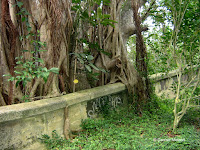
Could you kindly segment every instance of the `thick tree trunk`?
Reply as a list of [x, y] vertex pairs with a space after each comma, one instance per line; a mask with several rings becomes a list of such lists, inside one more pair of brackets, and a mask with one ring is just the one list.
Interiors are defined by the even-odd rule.
[[[47, 67], [49, 69], [53, 67], [59, 68], [60, 72], [60, 76], [53, 74], [50, 75], [46, 84], [40, 79], [36, 79], [28, 83], [26, 87], [18, 86], [18, 89], [15, 86], [16, 81], [12, 82], [9, 86], [7, 82], [8, 77], [0, 78], [1, 87], [0, 93], [1, 105], [5, 105], [4, 101], [8, 104], [17, 103], [21, 102], [22, 96], [23, 96], [21, 90], [26, 90], [26, 93], [23, 92], [23, 94], [27, 94], [32, 97], [43, 96], [58, 96], [62, 92], [66, 93], [69, 88], [69, 81], [67, 81], [69, 78], [69, 51], [70, 37], [72, 29], [72, 21], [70, 9], [70, 1], [66, 0], [56, 0], [49, 1], [43, 0], [37, 1], [35, 0], [31, 1], [23, 0], [23, 6], [31, 14], [28, 18], [32, 28], [32, 33], [36, 33], [40, 29], [40, 35], [39, 39], [23, 39], [22, 43], [17, 43], [17, 28], [19, 33], [18, 35], [23, 36], [27, 35], [27, 30], [25, 24], [20, 22], [17, 23], [16, 20], [21, 20], [20, 15], [16, 16], [16, 14], [19, 9], [13, 6], [15, 1], [11, 0], [9, 5], [8, 0], [2, 0], [1, 2], [3, 10], [1, 19], [1, 23], [4, 25], [1, 28], [1, 40], [3, 37], [4, 41], [1, 45], [1, 74], [10, 74], [14, 77], [15, 57], [23, 55], [25, 59], [30, 59], [33, 55], [29, 53], [23, 53], [14, 48], [20, 47], [21, 50], [26, 49], [33, 50], [33, 45], [32, 47], [29, 40], [39, 40], [43, 42], [47, 42], [46, 52], [41, 52], [35, 57], [39, 57], [45, 61], [43, 67]], [[16, 45], [20, 44], [20, 46]]]
[[[71, 9], [71, 0], [31, 0], [33, 1], [22, 0], [24, 5], [21, 7], [25, 7], [31, 15], [27, 16], [32, 28], [31, 32], [36, 33], [38, 29], [40, 32], [40, 36], [35, 39], [37, 37], [33, 37], [29, 39], [25, 39], [19, 43], [17, 39], [16, 28], [18, 31], [18, 35], [23, 36], [28, 33], [25, 24], [22, 22], [17, 22], [15, 21], [23, 19], [15, 14], [19, 11], [19, 8], [11, 8], [12, 4], [8, 5], [8, 0], [2, 0], [2, 4], [6, 3], [6, 7], [1, 8], [7, 9], [6, 14], [1, 16], [7, 15], [7, 19], [2, 16], [2, 22], [3, 24], [1, 34], [5, 41], [2, 45], [1, 54], [1, 63], [3, 67], [2, 74], [9, 74], [14, 75], [15, 59], [16, 56], [24, 56], [25, 59], [31, 59], [32, 54], [27, 54], [19, 51], [25, 49], [33, 49], [34, 47], [30, 45], [30, 40], [39, 40], [47, 43], [46, 52], [40, 52], [35, 56], [44, 60], [44, 64], [40, 65], [49, 69], [56, 66], [60, 70], [59, 75], [50, 74], [46, 84], [42, 80], [36, 78], [29, 83], [24, 88], [20, 82], [20, 86], [17, 88], [14, 86], [16, 81], [12, 83], [9, 90], [6, 77], [0, 80], [2, 86], [1, 91], [0, 98], [3, 98], [6, 104], [23, 102], [21, 100], [23, 94], [27, 94], [31, 97], [46, 96], [57, 96], [62, 93], [72, 92], [74, 83], [73, 84], [74, 76], [82, 81], [76, 86], [76, 90], [82, 90], [80, 89], [90, 88], [86, 76], [82, 71], [82, 73], [74, 71], [78, 65], [75, 65], [75, 60], [70, 53], [74, 53], [76, 49], [81, 50], [78, 52], [82, 52], [82, 45], [76, 43], [77, 40], [81, 38], [87, 38], [89, 42], [98, 43], [101, 49], [111, 53], [111, 57], [104, 54], [93, 49], [90, 49], [95, 58], [93, 63], [102, 68], [110, 70], [110, 74], [101, 73], [100, 80], [95, 86], [121, 81], [128, 86], [129, 92], [133, 94], [137, 80], [137, 73], [133, 65], [128, 60], [127, 56], [126, 43], [129, 36], [136, 33], [136, 29], [132, 18], [123, 20], [125, 16], [132, 16], [132, 11], [129, 4], [130, 4], [131, 0], [112, 0], [109, 6], [103, 6], [102, 13], [111, 15], [110, 19], [119, 22], [114, 24], [115, 28], [109, 25], [105, 26], [99, 23], [96, 27], [92, 26], [87, 22], [86, 23], [82, 22], [73, 26], [73, 21]], [[96, 4], [88, 9], [96, 11], [99, 6]], [[73, 31], [81, 34], [78, 35], [73, 33]], [[10, 0], [13, 4], [15, 0]], [[3, 106], [3, 101], [1, 99], [2, 104]], [[81, 65], [80, 67], [77, 69], [81, 69]]]
[[[16, 43], [18, 35], [16, 28], [13, 23], [11, 19], [11, 17], [9, 5], [9, 1], [7, 0], [2, 0], [1, 3], [2, 11], [1, 15], [2, 15], [1, 21], [2, 25], [2, 37], [4, 40], [2, 46], [4, 50], [5, 54], [7, 58], [7, 64], [9, 69], [9, 73], [11, 76], [15, 76], [14, 70], [15, 64], [15, 52], [17, 51], [16, 46], [17, 48]], [[7, 104], [10, 105], [14, 103], [14, 81], [9, 81], [8, 99], [6, 101]]]
[[138, 1], [132, 0], [133, 16], [135, 22], [136, 30], [136, 66], [138, 73], [138, 77], [137, 75], [138, 82], [136, 86], [136, 91], [138, 99], [138, 103], [140, 107], [142, 104], [146, 104], [146, 103], [150, 96], [149, 85], [148, 75], [147, 68], [147, 55], [146, 48], [142, 34], [141, 21], [141, 19], [138, 13], [138, 10], [140, 5]]

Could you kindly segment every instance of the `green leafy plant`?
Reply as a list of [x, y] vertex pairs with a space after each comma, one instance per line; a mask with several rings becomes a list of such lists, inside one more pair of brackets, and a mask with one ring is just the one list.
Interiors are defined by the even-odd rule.
[[72, 10], [76, 11], [79, 14], [77, 20], [81, 19], [85, 21], [90, 23], [92, 26], [96, 26], [100, 24], [104, 25], [107, 26], [105, 25], [109, 25], [113, 27], [114, 27], [113, 23], [118, 23], [115, 21], [110, 19], [110, 15], [108, 14], [103, 14], [102, 12], [102, 8], [100, 7], [97, 8], [97, 11], [93, 11], [89, 12], [93, 15], [90, 16], [87, 8], [85, 9], [84, 10], [82, 6], [81, 8], [81, 2], [84, 6], [84, 2], [88, 4], [89, 6], [93, 6], [95, 4], [99, 5], [99, 6], [103, 4], [105, 5], [109, 5], [110, 4], [110, 0], [100, 0], [88, 1], [74, 0], [71, 2], [75, 5], [73, 7], [72, 5]]
[[[82, 122], [83, 131], [79, 133], [79, 135], [73, 139], [69, 140], [64, 140], [60, 137], [56, 139], [53, 135], [52, 138], [47, 135], [43, 136], [43, 143], [50, 149], [61, 149], [59, 150], [76, 149], [90, 150], [99, 149], [114, 149], [118, 150], [131, 149], [159, 149], [163, 150], [178, 149], [184, 150], [191, 149], [198, 149], [200, 143], [198, 139], [199, 133], [193, 121], [197, 123], [194, 119], [199, 115], [199, 111], [194, 112], [189, 110], [188, 114], [178, 129], [176, 134], [171, 133], [171, 126], [173, 114], [168, 112], [172, 105], [173, 107], [173, 102], [169, 100], [164, 100], [160, 99], [158, 103], [160, 107], [157, 111], [156, 107], [151, 109], [156, 109], [156, 111], [150, 111], [152, 112], [144, 111], [143, 116], [139, 117], [134, 111], [125, 109], [121, 109], [121, 111], [111, 113], [103, 118], [91, 119], [87, 119]], [[191, 122], [187, 121], [187, 118], [192, 115]]]
[[42, 48], [46, 47], [46, 43], [39, 40], [40, 35], [40, 31], [38, 29], [36, 33], [31, 32], [32, 29], [28, 20], [28, 16], [30, 15], [26, 9], [22, 7], [23, 5], [23, 3], [19, 1], [18, 0], [16, 6], [20, 9], [19, 13], [17, 15], [21, 16], [21, 20], [25, 23], [28, 34], [20, 37], [21, 42], [23, 40], [33, 39], [30, 41], [30, 45], [32, 45], [33, 49], [27, 50], [23, 49], [22, 52], [23, 53], [29, 53], [31, 57], [29, 58], [25, 58], [22, 56], [17, 57], [14, 59], [18, 60], [16, 62], [17, 66], [15, 68], [15, 76], [7, 75], [3, 75], [5, 76], [9, 76], [11, 77], [7, 80], [10, 81], [16, 81], [16, 87], [18, 87], [20, 83], [21, 84], [23, 85], [24, 91], [23, 101], [27, 102], [29, 98], [29, 94], [27, 93], [26, 88], [27, 83], [32, 81], [33, 79], [37, 78], [41, 78], [46, 82], [50, 73], [50, 72], [58, 74], [59, 73], [59, 69], [58, 68], [54, 68], [48, 69], [45, 67], [43, 67], [44, 63], [44, 61], [37, 55], [41, 52], [47, 51], [40, 48]]
[[[84, 1], [78, 0], [73, 0], [72, 2], [73, 4], [72, 9], [76, 14], [74, 24], [75, 28], [81, 28], [85, 25], [84, 24], [88, 22], [95, 31], [98, 27], [109, 26], [107, 25], [114, 27], [114, 23], [116, 23], [116, 21], [112, 20], [110, 14], [103, 14], [102, 5], [108, 5], [110, 4], [110, 0], [100, 0], [88, 1], [82, 0]], [[80, 44], [81, 45], [83, 46], [83, 52], [77, 52], [77, 48], [73, 54], [74, 54], [78, 60], [83, 66], [90, 84], [92, 85], [94, 80], [98, 80], [98, 76], [100, 75], [100, 72], [106, 73], [108, 72], [104, 69], [96, 66], [95, 63], [94, 53], [98, 52], [106, 55], [110, 55], [110, 53], [106, 52], [98, 43], [96, 40], [90, 38], [91, 35], [83, 33], [84, 35], [79, 36], [82, 38], [77, 38], [77, 42], [76, 45]], [[91, 10], [91, 8], [89, 8], [94, 6], [97, 6], [97, 10]], [[79, 25], [83, 25], [83, 26], [78, 27], [77, 24]]]
[[52, 130], [52, 134], [51, 137], [46, 134], [42, 135], [42, 138], [39, 138], [43, 144], [44, 143], [47, 147], [48, 149], [63, 148], [64, 144], [66, 141], [57, 134], [56, 130], [54, 130], [53, 132]]
[[[154, 28], [146, 33], [144, 33], [148, 51], [148, 69], [150, 74], [153, 74], [163, 72], [167, 73], [172, 70], [176, 70], [177, 82], [173, 85], [175, 94], [176, 92], [176, 97], [174, 101], [173, 111], [174, 113], [174, 121], [173, 125], [175, 130], [178, 126], [181, 119], [191, 107], [199, 108], [199, 103], [196, 102], [200, 94], [196, 94], [198, 90], [200, 73], [198, 70], [199, 66], [199, 56], [200, 52], [199, 49], [200, 33], [198, 28], [200, 25], [199, 19], [200, 15], [199, 2], [198, 0], [189, 1], [175, 0], [157, 0], [157, 10], [155, 9], [149, 12], [154, 24]], [[188, 79], [187, 84], [183, 79], [186, 71], [193, 75], [193, 77]], [[130, 55], [132, 58], [135, 57], [135, 52], [131, 50]], [[129, 45], [132, 46], [131, 41], [135, 40], [135, 37], [131, 37]]]

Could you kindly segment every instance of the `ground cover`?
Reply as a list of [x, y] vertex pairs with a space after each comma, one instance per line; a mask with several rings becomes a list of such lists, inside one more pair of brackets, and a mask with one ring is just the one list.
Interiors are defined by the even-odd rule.
[[133, 111], [135, 109], [131, 108], [127, 109], [127, 108], [117, 111], [107, 112], [101, 117], [97, 119], [90, 119], [83, 121], [82, 125], [83, 131], [77, 134], [77, 136], [70, 140], [65, 140], [57, 135], [55, 130], [53, 131], [52, 136], [44, 135], [41, 140], [45, 143], [48, 149], [59, 150], [80, 150], [78, 149], [87, 150], [143, 150], [147, 149], [152, 150], [156, 149], [163, 150], [187, 150], [191, 149], [195, 150], [200, 149], [200, 130], [199, 132], [200, 124], [200, 119], [199, 121], [200, 111], [198, 110], [190, 110], [184, 117], [180, 124], [175, 133], [172, 133], [173, 116], [171, 100], [165, 100], [154, 106], [151, 103], [152, 108], [149, 109], [149, 111], [144, 111], [141, 117]]

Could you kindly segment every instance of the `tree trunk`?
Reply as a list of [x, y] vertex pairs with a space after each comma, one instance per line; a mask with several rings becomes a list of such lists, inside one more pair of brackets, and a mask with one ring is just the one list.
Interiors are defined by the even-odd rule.
[[138, 74], [137, 78], [138, 82], [136, 86], [137, 99], [139, 107], [146, 104], [148, 99], [150, 98], [149, 84], [147, 68], [147, 55], [146, 48], [142, 34], [141, 21], [141, 19], [138, 13], [139, 5], [140, 7], [139, 1], [132, 0], [133, 15], [135, 23], [136, 29], [136, 69], [137, 67]]
[[[27, 94], [31, 97], [57, 96], [63, 93], [73, 92], [74, 82], [73, 84], [74, 76], [81, 81], [76, 86], [76, 90], [90, 88], [88, 78], [84, 72], [80, 72], [79, 69], [83, 69], [81, 65], [75, 65], [75, 57], [69, 54], [76, 52], [76, 48], [79, 52], [83, 52], [83, 45], [75, 42], [81, 38], [85, 38], [92, 43], [98, 43], [99, 47], [105, 51], [110, 53], [112, 55], [108, 56], [94, 49], [90, 48], [90, 52], [94, 55], [95, 58], [93, 62], [97, 66], [110, 71], [110, 73], [101, 73], [100, 80], [93, 86], [97, 86], [120, 81], [127, 85], [128, 89], [131, 94], [134, 94], [135, 86], [137, 82], [137, 73], [133, 65], [128, 60], [127, 56], [126, 43], [129, 36], [136, 33], [136, 29], [132, 18], [123, 20], [125, 16], [132, 16], [132, 11], [130, 7], [131, 0], [111, 0], [110, 5], [102, 5], [102, 14], [111, 14], [109, 19], [117, 21], [117, 23], [113, 23], [115, 27], [108, 25], [103, 25], [99, 22], [97, 26], [92, 26], [87, 22], [81, 22], [77, 24], [73, 24], [76, 20], [74, 13], [71, 9], [71, 0], [31, 0], [33, 1], [22, 0], [23, 6], [31, 15], [27, 16], [32, 28], [31, 32], [35, 34], [39, 29], [40, 33], [40, 36], [22, 40], [21, 42], [17, 40], [19, 36], [24, 36], [28, 33], [24, 22], [19, 22], [23, 18], [15, 14], [20, 11], [20, 8], [11, 8], [12, 5], [8, 5], [8, 0], [2, 0], [2, 4], [5, 5], [2, 17], [1, 21], [3, 24], [1, 34], [2, 32], [1, 38], [6, 39], [2, 44], [1, 54], [2, 74], [10, 74], [14, 77], [15, 57], [20, 56], [24, 56], [25, 59], [29, 60], [34, 55], [22, 52], [23, 49], [31, 49], [35, 48], [30, 43], [31, 40], [37, 40], [47, 43], [46, 52], [40, 52], [34, 56], [44, 60], [44, 64], [39, 64], [39, 65], [48, 69], [55, 67], [59, 68], [59, 75], [53, 74], [51, 73], [46, 83], [43, 82], [43, 80], [35, 78], [24, 87], [23, 87], [21, 82], [17, 89], [15, 86], [16, 81], [12, 82], [11, 87], [7, 83], [7, 78], [0, 79], [1, 85], [7, 85], [1, 88], [0, 98], [3, 98], [0, 103], [6, 102], [6, 104], [17, 103], [22, 102], [23, 95]], [[87, 9], [97, 11], [98, 5], [96, 4]], [[12, 4], [16, 1], [11, 0]]]

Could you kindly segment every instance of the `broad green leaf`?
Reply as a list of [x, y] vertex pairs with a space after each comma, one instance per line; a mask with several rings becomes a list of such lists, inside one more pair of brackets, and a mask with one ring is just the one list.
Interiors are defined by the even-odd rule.
[[40, 41], [38, 41], [38, 45], [39, 44], [43, 46], [45, 46], [45, 43]]
[[11, 77], [7, 80], [10, 81], [14, 81], [16, 79], [13, 77]]
[[22, 50], [22, 52], [30, 52], [27, 50]]
[[21, 21], [23, 22], [27, 19], [25, 17], [22, 17]]
[[81, 57], [79, 53], [70, 53], [72, 54], [79, 58]]
[[41, 76], [45, 82], [46, 84], [49, 74], [49, 72], [43, 72], [42, 71]]
[[107, 71], [105, 69], [99, 68], [99, 70], [105, 73], [107, 73]]
[[17, 65], [22, 64], [24, 64], [20, 61], [17, 61], [16, 63]]
[[48, 72], [48, 70], [45, 66], [42, 70], [46, 72]]
[[27, 40], [30, 36], [30, 34], [29, 34], [25, 36]]
[[19, 79], [16, 83], [16, 89], [21, 81]]
[[81, 58], [77, 58], [81, 64], [84, 64], [84, 62]]
[[85, 59], [86, 58], [86, 54], [82, 53], [80, 53], [80, 56]]
[[57, 68], [51, 68], [50, 71], [51, 72], [58, 74], [59, 74], [59, 69]]
[[105, 14], [104, 13], [103, 18], [110, 18], [111, 15], [109, 14]]
[[3, 77], [10, 76], [12, 75], [9, 74], [4, 74]]
[[27, 28], [28, 32], [30, 32], [32, 28], [29, 26]]
[[37, 62], [39, 62], [43, 64], [44, 62], [44, 60], [40, 59], [38, 59]]
[[99, 76], [101, 74], [99, 73], [93, 73], [94, 76]]
[[91, 55], [88, 55], [87, 58], [87, 60], [91, 61], [92, 60], [95, 58]]
[[72, 3], [78, 3], [78, 4], [82, 1], [80, 0], [72, 0]]
[[46, 52], [48, 50], [38, 50], [38, 52]]
[[98, 7], [97, 12], [97, 19], [103, 19], [102, 10], [100, 7]]
[[85, 67], [90, 73], [92, 71], [91, 67], [87, 65], [85, 65]]
[[17, 74], [21, 74], [23, 73], [15, 70], [14, 72]]
[[90, 63], [89, 65], [96, 70], [99, 70], [99, 68], [97, 68], [94, 64]]
[[19, 40], [22, 41], [23, 40], [23, 36], [19, 36]]
[[17, 5], [20, 9], [22, 7], [23, 3], [18, 1], [17, 0]]
[[88, 18], [89, 19], [88, 11], [86, 10], [81, 14], [83, 18]]
[[103, 0], [103, 4], [105, 5], [109, 5], [110, 4], [110, 0]]

